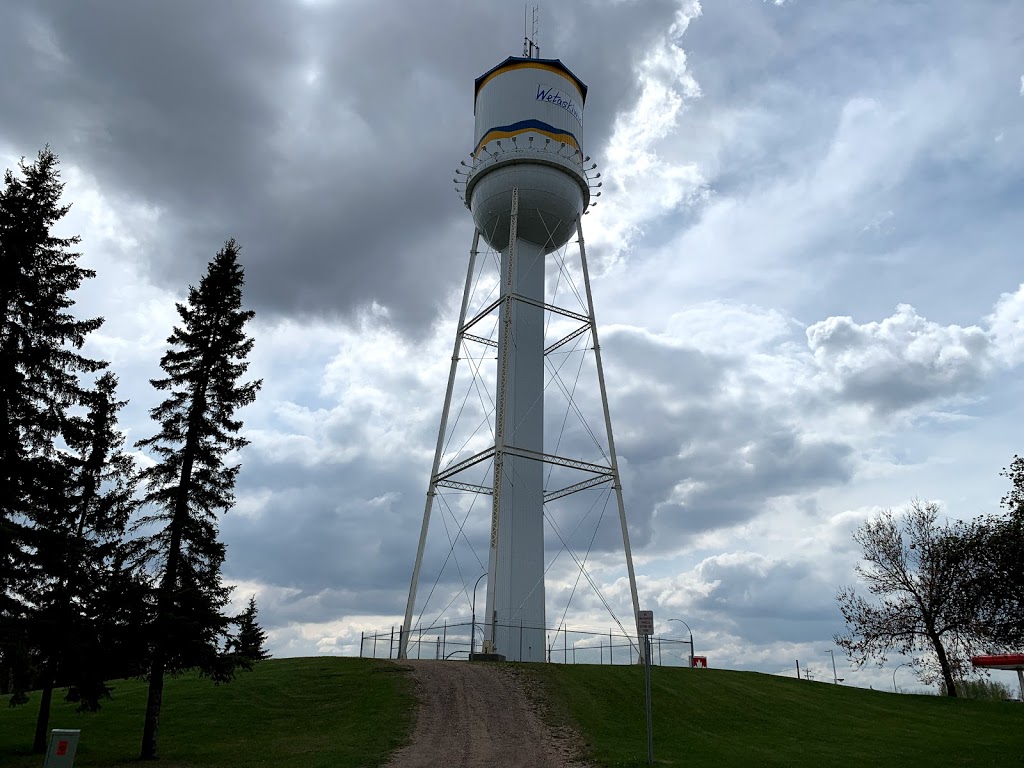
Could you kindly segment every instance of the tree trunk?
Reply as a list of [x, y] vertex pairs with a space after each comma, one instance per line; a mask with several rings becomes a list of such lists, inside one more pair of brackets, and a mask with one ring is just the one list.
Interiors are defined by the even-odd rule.
[[42, 754], [46, 751], [47, 736], [54, 684], [53, 675], [48, 675], [42, 690], [42, 695], [36, 725], [34, 741], [32, 750], [34, 754]]
[[184, 456], [171, 524], [171, 538], [164, 577], [160, 588], [155, 625], [157, 631], [154, 646], [153, 662], [151, 667], [143, 739], [140, 759], [149, 760], [157, 758], [157, 740], [166, 662], [166, 655], [164, 647], [164, 633], [161, 628], [173, 606], [174, 596], [177, 584], [183, 526], [188, 513], [188, 487], [190, 483], [195, 451], [196, 418], [193, 411], [184, 448]]
[[940, 665], [942, 675], [946, 688], [947, 696], [954, 697], [958, 696], [954, 680], [952, 674], [948, 658], [939, 636], [933, 632], [929, 632], [928, 635], [936, 652]]
[[157, 758], [157, 740], [164, 682], [164, 663], [162, 652], [158, 650], [151, 665], [144, 729], [140, 759], [145, 760], [152, 760]]
[[140, 759], [145, 760], [157, 759], [157, 743], [166, 661], [163, 626], [172, 607], [174, 590], [176, 585], [179, 555], [181, 542], [180, 525], [176, 517], [172, 522], [171, 546], [168, 555], [167, 569], [160, 590], [156, 619], [154, 623], [156, 634], [154, 639], [153, 658], [150, 670], [147, 702], [143, 738]]

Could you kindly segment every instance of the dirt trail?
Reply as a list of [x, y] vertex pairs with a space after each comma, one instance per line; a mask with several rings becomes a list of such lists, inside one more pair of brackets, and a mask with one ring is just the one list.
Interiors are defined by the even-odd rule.
[[571, 732], [555, 732], [540, 719], [537, 704], [529, 699], [517, 671], [507, 666], [485, 663], [410, 661], [396, 662], [411, 668], [420, 704], [411, 744], [395, 753], [386, 768], [431, 768], [435, 766], [467, 768], [560, 768], [571, 766], [586, 768], [588, 764], [580, 761], [580, 742]]

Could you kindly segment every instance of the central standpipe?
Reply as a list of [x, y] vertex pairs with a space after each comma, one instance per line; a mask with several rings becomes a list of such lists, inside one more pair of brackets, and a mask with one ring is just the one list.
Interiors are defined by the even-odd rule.
[[519, 189], [513, 189], [509, 244], [501, 253], [502, 308], [500, 316], [498, 346], [499, 373], [497, 386], [496, 443], [489, 568], [487, 608], [490, 629], [485, 651], [524, 661], [543, 661], [545, 645], [545, 604], [543, 548], [543, 463], [505, 452], [510, 447], [543, 453], [544, 329], [544, 248], [517, 237], [519, 214]]

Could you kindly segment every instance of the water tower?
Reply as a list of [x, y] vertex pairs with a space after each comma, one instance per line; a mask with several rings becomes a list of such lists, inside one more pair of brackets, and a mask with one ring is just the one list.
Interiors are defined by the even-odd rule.
[[[632, 598], [633, 630], [639, 606], [608, 407], [580, 221], [598, 184], [591, 159], [582, 152], [583, 116], [588, 87], [560, 60], [539, 58], [539, 50], [528, 36], [522, 57], [510, 57], [476, 79], [474, 93], [475, 129], [473, 151], [456, 178], [476, 228], [421, 532], [404, 621], [400, 655], [406, 657], [427, 533], [437, 489], [452, 488], [489, 495], [491, 514], [483, 650], [512, 660], [541, 661], [545, 660], [544, 505], [573, 493], [602, 486], [615, 492]], [[600, 393], [607, 449], [601, 462], [547, 452], [544, 439], [545, 357], [588, 332], [596, 364], [596, 379], [590, 385]], [[493, 444], [442, 469], [441, 459], [461, 350], [469, 343], [489, 345], [497, 365], [493, 423]], [[554, 306], [545, 300], [546, 257], [568, 244], [575, 234], [578, 245], [587, 311]], [[496, 331], [490, 339], [479, 334], [482, 312], [467, 319], [470, 285], [481, 240], [500, 255], [500, 295], [484, 311], [497, 314]], [[576, 325], [565, 337], [545, 343], [546, 320], [551, 313]], [[553, 465], [579, 474], [559, 487], [546, 487], [545, 469]], [[465, 471], [489, 461], [493, 469], [486, 487], [466, 481]]]

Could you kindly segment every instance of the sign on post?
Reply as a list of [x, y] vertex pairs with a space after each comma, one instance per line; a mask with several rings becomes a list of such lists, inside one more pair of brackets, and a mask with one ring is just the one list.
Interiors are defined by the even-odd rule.
[[654, 616], [653, 611], [647, 610], [638, 611], [638, 630], [640, 635], [645, 636], [649, 636], [654, 634]]
[[72, 768], [81, 730], [75, 729], [52, 729], [51, 736], [43, 768]]
[[645, 690], [645, 699], [647, 722], [647, 738], [648, 764], [653, 766], [653, 745], [651, 699], [650, 664], [651, 643], [650, 638], [654, 633], [654, 611], [644, 610], [637, 613], [637, 620], [638, 630], [644, 646]]

